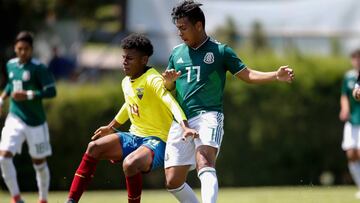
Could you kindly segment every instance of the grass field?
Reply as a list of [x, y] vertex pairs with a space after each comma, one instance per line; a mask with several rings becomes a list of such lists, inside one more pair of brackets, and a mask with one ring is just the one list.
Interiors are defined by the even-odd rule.
[[[356, 187], [259, 187], [255, 188], [221, 188], [218, 200], [219, 203], [355, 203], [360, 201], [354, 198], [354, 194], [356, 191]], [[83, 196], [81, 200], [82, 203], [127, 203], [127, 195], [125, 191], [87, 191]], [[146, 190], [143, 192], [142, 201], [144, 203], [165, 203], [178, 202], [166, 190]], [[65, 192], [50, 192], [49, 203], [64, 203], [67, 193]], [[24, 193], [23, 196], [27, 203], [37, 203], [37, 193]], [[0, 191], [0, 203], [9, 203], [9, 195], [4, 191]], [[200, 197], [199, 190], [196, 190], [198, 197]]]

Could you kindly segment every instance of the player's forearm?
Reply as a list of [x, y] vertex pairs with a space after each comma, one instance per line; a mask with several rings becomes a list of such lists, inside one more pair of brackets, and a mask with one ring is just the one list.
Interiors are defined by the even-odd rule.
[[166, 91], [166, 93], [165, 91], [161, 97], [161, 99], [168, 108], [169, 108], [173, 115], [176, 121], [180, 123], [182, 121], [187, 119], [183, 111], [179, 105], [171, 94], [170, 92]]
[[167, 90], [171, 91], [175, 89], [175, 82], [171, 82], [171, 81], [164, 80], [164, 85]]
[[118, 130], [122, 125], [123, 124], [118, 123], [114, 118], [107, 126], [108, 128], [113, 130], [113, 132], [117, 132]]
[[344, 112], [349, 112], [350, 108], [350, 106], [348, 98], [346, 95], [341, 95], [340, 102], [340, 108], [341, 108], [340, 110]]
[[269, 72], [264, 72], [253, 70], [249, 68], [246, 68], [246, 69], [238, 73], [236, 76], [244, 81], [248, 83], [255, 84], [260, 84], [269, 82], [278, 80], [277, 79], [277, 71]]

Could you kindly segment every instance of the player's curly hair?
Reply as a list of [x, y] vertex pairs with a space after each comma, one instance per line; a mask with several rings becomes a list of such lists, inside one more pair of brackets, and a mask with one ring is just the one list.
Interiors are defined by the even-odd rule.
[[121, 42], [121, 45], [122, 49], [134, 49], [140, 52], [149, 57], [153, 54], [153, 45], [152, 45], [150, 40], [145, 36], [141, 34], [139, 34], [133, 33], [135, 34], [131, 34], [123, 39]]
[[171, 15], [173, 23], [177, 22], [175, 21], [181, 18], [187, 17], [192, 24], [194, 24], [199, 21], [202, 23], [204, 29], [205, 27], [205, 17], [203, 12], [200, 7], [201, 6], [204, 4], [194, 2], [193, 0], [186, 0], [180, 3], [172, 9], [172, 11]]
[[22, 41], [27, 42], [32, 48], [33, 46], [33, 34], [31, 32], [27, 31], [22, 31], [16, 36], [15, 43], [15, 44], [20, 41]]

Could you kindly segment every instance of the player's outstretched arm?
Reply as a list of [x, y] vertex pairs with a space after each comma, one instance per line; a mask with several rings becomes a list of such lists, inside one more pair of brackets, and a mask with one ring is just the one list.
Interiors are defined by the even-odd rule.
[[199, 133], [194, 129], [190, 128], [187, 120], [184, 120], [180, 122], [180, 124], [184, 131], [183, 134], [183, 140], [187, 140], [188, 138], [192, 139], [193, 138], [197, 138], [199, 137]]
[[170, 91], [175, 89], [175, 82], [177, 78], [181, 75], [181, 72], [179, 71], [175, 72], [177, 71], [173, 69], [169, 69], [162, 73], [163, 78], [164, 82], [164, 85], [167, 90], [171, 90]]
[[0, 116], [2, 113], [2, 108], [5, 100], [8, 96], [5, 90], [1, 95], [0, 98]]
[[94, 133], [94, 134], [91, 139], [94, 140], [98, 139], [104, 136], [114, 133], [116, 133], [121, 126], [121, 124], [120, 124], [114, 119], [106, 126], [102, 126], [97, 129]]
[[269, 82], [274, 81], [279, 81], [291, 83], [294, 80], [295, 76], [294, 71], [288, 66], [282, 66], [276, 71], [270, 72], [266, 72], [258, 71], [248, 68], [246, 68], [235, 75], [238, 77], [238, 78], [248, 83], [256, 84], [260, 84]]

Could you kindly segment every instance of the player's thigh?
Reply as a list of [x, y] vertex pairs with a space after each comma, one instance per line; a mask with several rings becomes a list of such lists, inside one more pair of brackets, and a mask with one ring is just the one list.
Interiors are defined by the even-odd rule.
[[87, 149], [87, 153], [88, 153], [96, 158], [100, 159], [113, 160], [118, 160], [122, 159], [122, 149], [120, 141], [119, 136], [118, 134], [112, 134], [105, 136], [98, 139], [90, 142]]
[[34, 159], [42, 159], [52, 154], [52, 149], [50, 143], [50, 139], [48, 127], [47, 123], [45, 122], [44, 124], [37, 126], [29, 126], [27, 125], [24, 133], [26, 138], [26, 140], [28, 147], [30, 156]]
[[[182, 138], [183, 130], [179, 124], [175, 122], [173, 122], [169, 131], [169, 135], [166, 143], [165, 156], [165, 168], [167, 168], [176, 166], [193, 165], [192, 169], [196, 168], [195, 167], [195, 147], [194, 140], [183, 140]], [[191, 127], [197, 129], [193, 126], [189, 126]]]
[[23, 132], [24, 132], [25, 125], [24, 123], [20, 121], [20, 119], [10, 114], [9, 114], [6, 119], [5, 124], [1, 132], [0, 146], [0, 150], [4, 156], [8, 156], [10, 152], [11, 156], [13, 156], [17, 153], [21, 153], [22, 145], [25, 140], [25, 136]]
[[[220, 148], [224, 133], [223, 127], [223, 123], [224, 117], [222, 113], [218, 112], [207, 112], [205, 113], [200, 115], [200, 118], [195, 122], [197, 123], [193, 125], [197, 126], [197, 128], [199, 133], [199, 137], [194, 139], [195, 144], [197, 149], [200, 146], [209, 146], [216, 149], [218, 155]], [[212, 151], [210, 147], [209, 149], [211, 151]]]
[[169, 189], [174, 189], [178, 188], [185, 183], [186, 179], [187, 179], [187, 175], [190, 169], [191, 165], [183, 165], [181, 166], [176, 166], [165, 168], [166, 186]]

